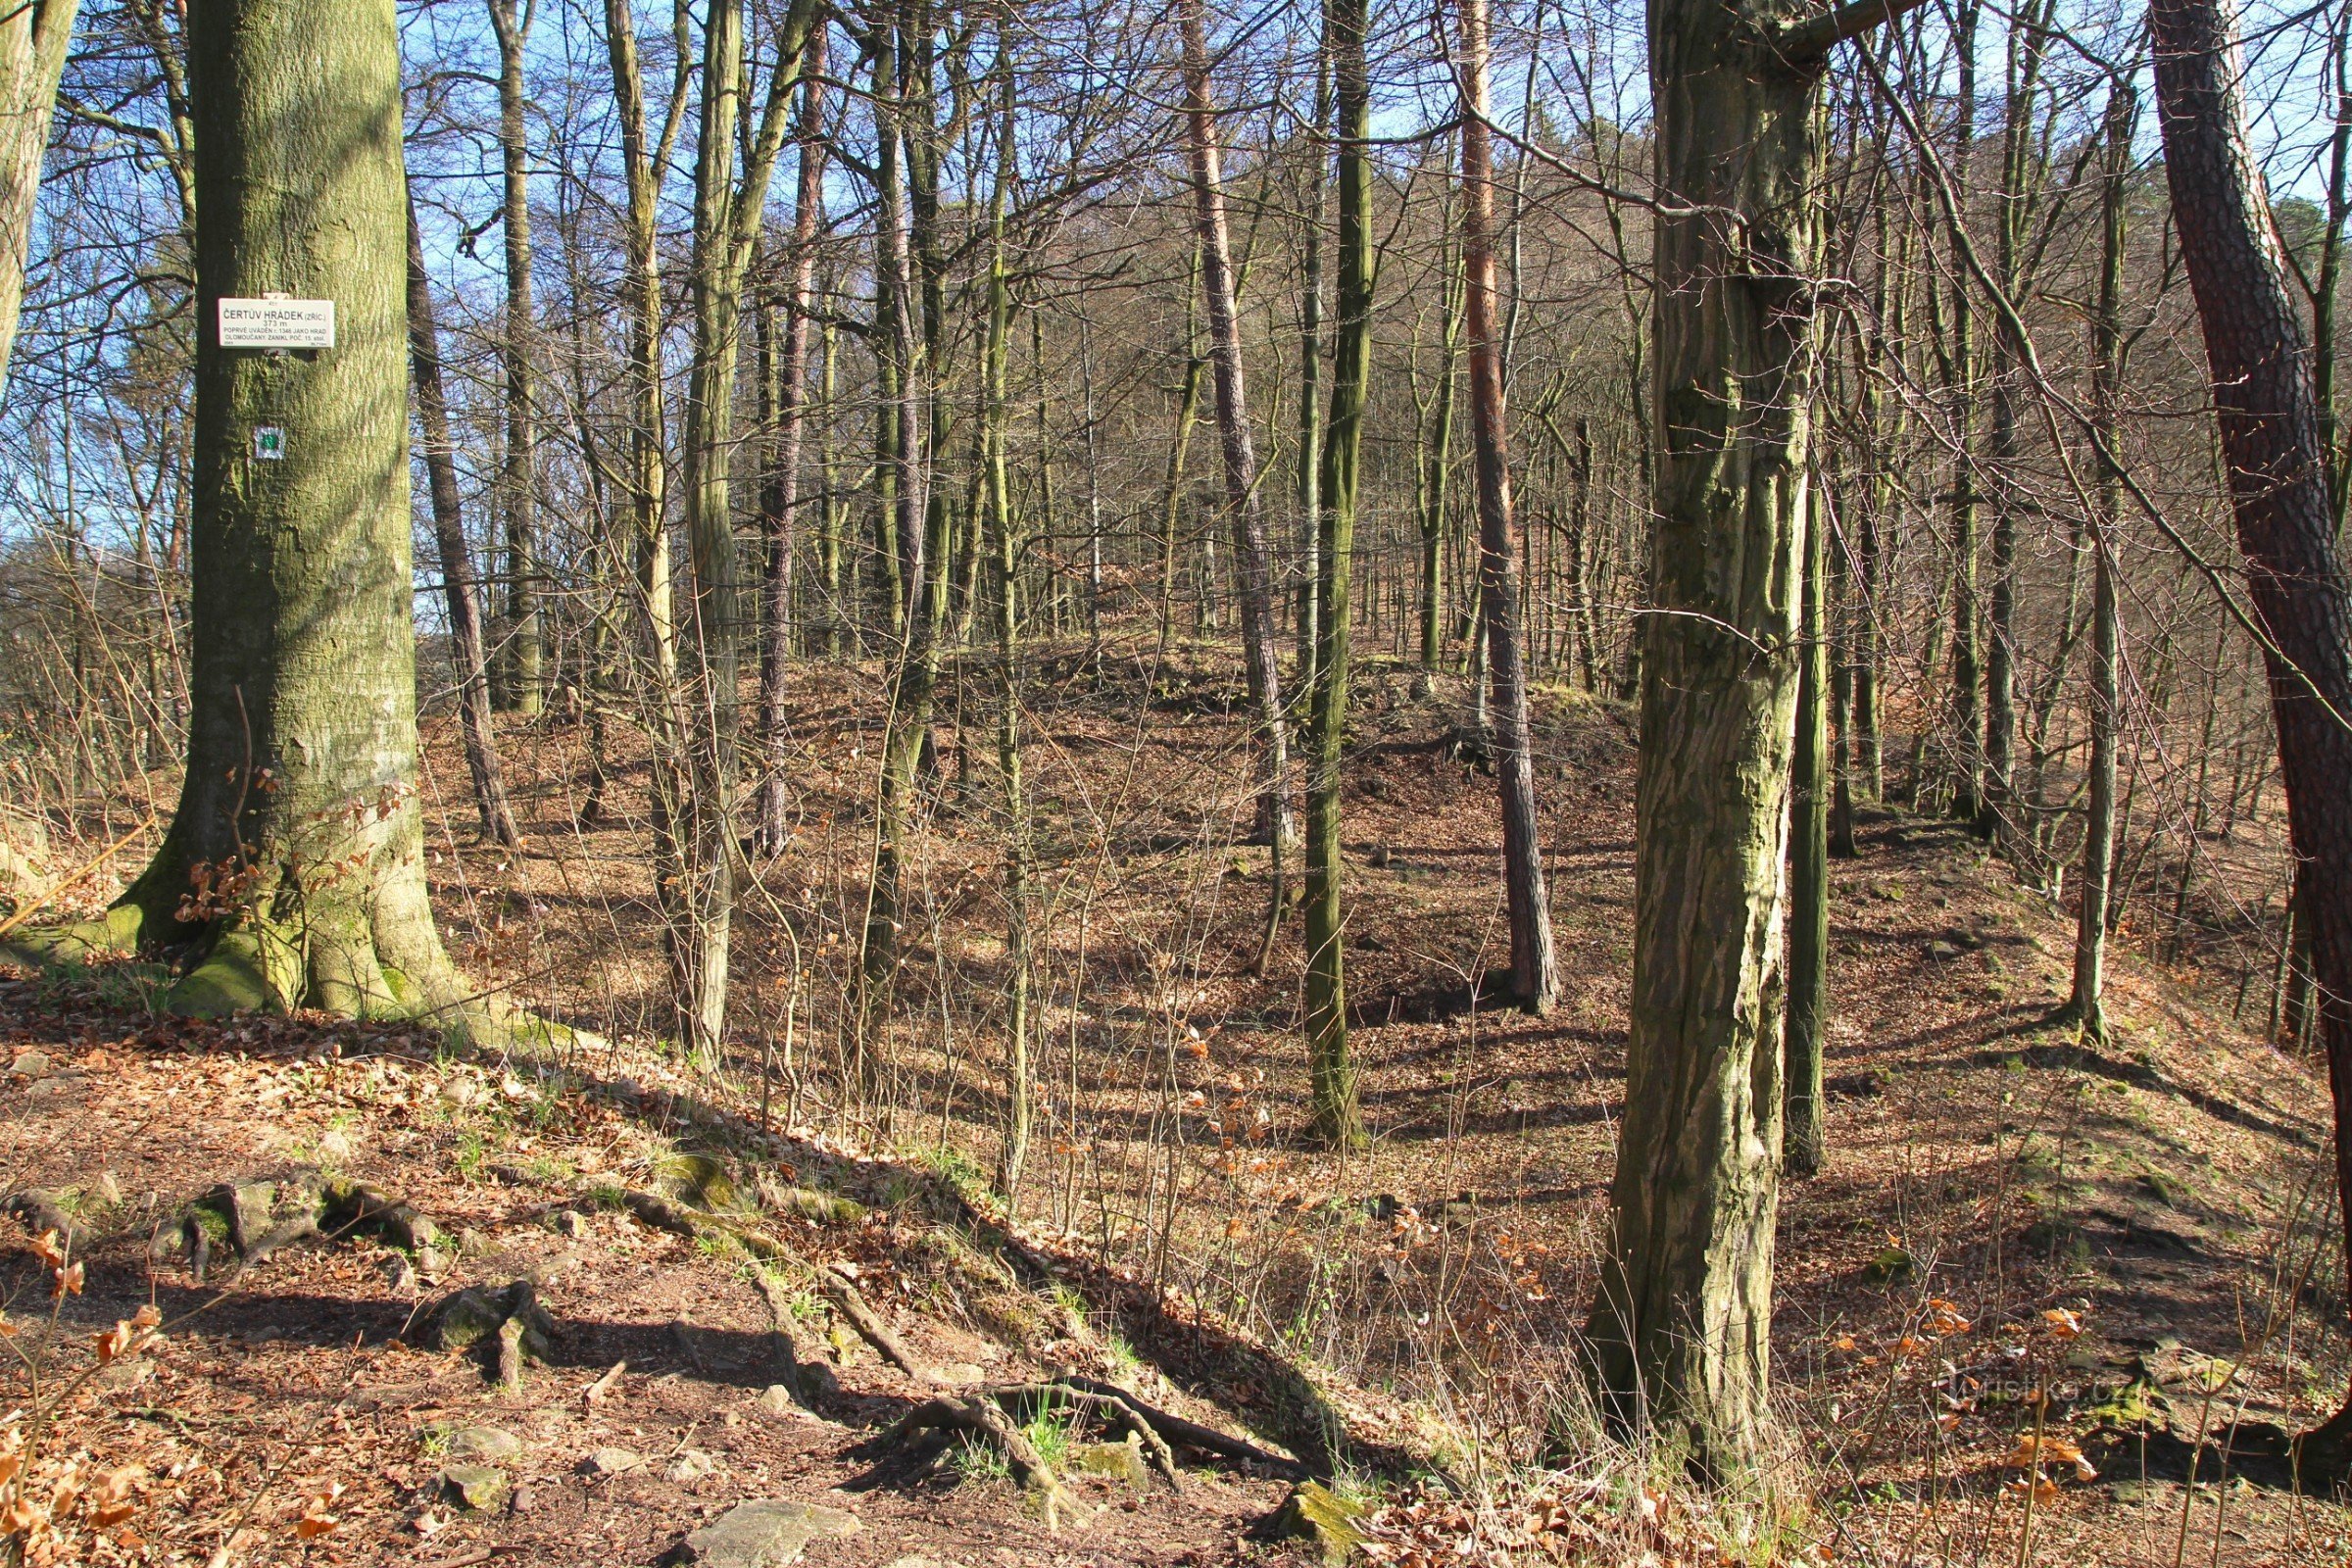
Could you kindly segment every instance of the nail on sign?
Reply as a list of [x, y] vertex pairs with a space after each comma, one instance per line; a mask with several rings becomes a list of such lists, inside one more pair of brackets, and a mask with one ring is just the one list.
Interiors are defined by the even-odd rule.
[[259, 299], [219, 299], [219, 343], [223, 348], [295, 349], [322, 349], [335, 347], [335, 303], [328, 300]]

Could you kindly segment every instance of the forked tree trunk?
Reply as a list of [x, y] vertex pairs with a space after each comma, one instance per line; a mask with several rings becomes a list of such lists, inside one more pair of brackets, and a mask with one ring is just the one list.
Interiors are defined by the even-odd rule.
[[528, 147], [524, 115], [527, 93], [522, 68], [532, 6], [517, 10], [516, 0], [489, 0], [489, 13], [502, 61], [499, 81], [506, 307], [501, 345], [505, 382], [505, 459], [498, 487], [506, 531], [505, 637], [496, 665], [495, 690], [504, 707], [525, 715], [539, 712], [543, 702], [544, 630], [538, 601], [538, 548], [535, 393], [531, 350], [535, 327], [528, 189]]
[[1765, 1425], [1781, 1108], [1778, 959], [1803, 561], [1820, 74], [1828, 49], [1900, 8], [1869, 1], [1789, 24], [1765, 6], [1728, 7], [1715, 0], [1655, 0], [1649, 39], [1659, 212], [1654, 226], [1656, 532], [1642, 657], [1634, 975], [1626, 1108], [1611, 1198], [1613, 1232], [1588, 1332], [1597, 1391], [1610, 1416], [1718, 1480], [1751, 1471]]
[[1287, 736], [1277, 646], [1268, 527], [1258, 489], [1258, 468], [1248, 406], [1242, 338], [1234, 292], [1234, 270], [1221, 175], [1215, 106], [1200, 0], [1181, 0], [1188, 136], [1201, 289], [1209, 324], [1211, 372], [1228, 511], [1233, 531], [1236, 576], [1248, 689], [1259, 731], [1255, 831], [1271, 848], [1271, 923], [1278, 920], [1286, 900], [1287, 862], [1295, 830], [1284, 789], [1287, 759]]
[[1363, 417], [1370, 352], [1373, 274], [1370, 221], [1369, 89], [1366, 57], [1367, 0], [1325, 0], [1325, 45], [1334, 71], [1338, 137], [1337, 319], [1331, 399], [1321, 454], [1317, 633], [1307, 767], [1307, 839], [1305, 849], [1305, 1004], [1314, 1126], [1317, 1136], [1333, 1147], [1351, 1148], [1365, 1141], [1348, 1034], [1343, 950], [1342, 762], [1348, 695], [1349, 594]]
[[493, 734], [485, 648], [470, 558], [466, 541], [434, 310], [413, 199], [408, 203], [407, 304], [410, 356], [436, 544], [459, 680], [463, 744], [485, 841], [509, 846], [520, 843], [504, 789]]
[[0, 379], [5, 377], [21, 309], [32, 220], [63, 68], [80, 0], [19, 0], [0, 9]]
[[[2165, 162], [2180, 248], [2201, 318], [2230, 494], [2256, 617], [2268, 640], [2265, 653], [2299, 885], [2298, 912], [2309, 927], [2321, 1038], [2327, 1054], [2335, 1119], [2338, 1187], [2344, 1213], [2352, 1217], [2352, 593], [2335, 548], [2334, 521], [2302, 321], [2288, 300], [2267, 194], [2247, 141], [2234, 21], [2216, 0], [2153, 0], [2150, 10]], [[2352, 1453], [2352, 1400], [2304, 1444], [2303, 1464], [2340, 1482]]]
[[1465, 313], [1480, 531], [1480, 575], [1492, 694], [1490, 743], [1498, 784], [1514, 997], [1531, 1013], [1546, 1013], [1557, 1000], [1558, 978], [1541, 847], [1521, 625], [1521, 592], [1513, 515], [1494, 234], [1494, 201], [1487, 76], [1488, 17], [1486, 0], [1460, 0], [1462, 95], [1467, 109], [1460, 131], [1464, 191], [1462, 221]]
[[[349, 1016], [431, 1016], [456, 1031], [492, 1024], [501, 1010], [472, 1001], [443, 951], [428, 905], [416, 782], [407, 370], [406, 205], [400, 68], [393, 0], [191, 0], [188, 31], [198, 207], [189, 760], [177, 814], [153, 862], [103, 922], [48, 938], [43, 947], [97, 941], [187, 952], [193, 966], [169, 997], [177, 1011], [316, 1007]], [[335, 301], [337, 346], [279, 354], [219, 347], [218, 301], [273, 292]]]
[[763, 103], [756, 120], [745, 112], [744, 0], [714, 0], [706, 23], [697, 170], [692, 275], [694, 333], [686, 414], [687, 529], [695, 581], [690, 786], [680, 839], [685, 851], [685, 939], [675, 964], [681, 1028], [697, 1063], [715, 1068], [722, 1054], [738, 844], [739, 654], [744, 616], [729, 470], [734, 448], [733, 394], [741, 351], [741, 290], [772, 170], [789, 122], [791, 100], [801, 78], [816, 0], [796, 0], [776, 37]]

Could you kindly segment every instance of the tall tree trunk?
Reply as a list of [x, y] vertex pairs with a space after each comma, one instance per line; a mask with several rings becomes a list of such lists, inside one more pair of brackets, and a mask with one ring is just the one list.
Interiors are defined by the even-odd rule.
[[[2150, 12], [2166, 169], [2180, 250], [2201, 318], [2230, 493], [2256, 616], [2268, 640], [2265, 651], [2293, 847], [2300, 870], [2300, 914], [2307, 920], [2335, 1118], [2338, 1185], [2345, 1214], [2352, 1217], [2352, 589], [2340, 564], [2302, 322], [2287, 297], [2267, 194], [2247, 143], [2234, 22], [2216, 0], [2154, 0]], [[2301, 1448], [2303, 1463], [2340, 1481], [2352, 1456], [2352, 1400]]]
[[[877, 50], [875, 73], [883, 141], [877, 224], [882, 277], [877, 306], [884, 311], [882, 357], [888, 367], [889, 491], [904, 610], [881, 773], [875, 872], [862, 952], [863, 997], [879, 998], [897, 963], [903, 876], [921, 756], [929, 733], [937, 677], [937, 578], [946, 570], [930, 535], [930, 358], [923, 347], [905, 170], [916, 161], [915, 142], [930, 135], [928, 81], [916, 85], [915, 51], [902, 28], [902, 44]], [[877, 1064], [861, 1046], [860, 1070], [870, 1076]]]
[[[445, 956], [428, 906], [416, 783], [406, 310], [406, 205], [399, 53], [393, 0], [191, 0], [188, 34], [198, 199], [189, 760], [177, 814], [153, 862], [104, 920], [39, 941], [48, 950], [98, 943], [188, 951], [194, 965], [169, 995], [176, 1011], [314, 1007], [349, 1016], [430, 1016], [459, 1034], [499, 1026], [506, 1012], [472, 997]], [[277, 355], [219, 346], [218, 301], [270, 293], [335, 300], [338, 347]], [[255, 441], [260, 428], [282, 432], [271, 458]]]
[[1318, 592], [1307, 782], [1307, 840], [1305, 850], [1305, 1005], [1315, 1134], [1329, 1145], [1350, 1149], [1365, 1141], [1348, 1034], [1343, 943], [1342, 765], [1348, 696], [1349, 595], [1363, 417], [1370, 355], [1373, 273], [1370, 220], [1369, 88], [1366, 55], [1367, 0], [1326, 0], [1324, 46], [1334, 69], [1338, 139], [1337, 314], [1332, 390], [1321, 455]]
[[1789, 792], [1788, 1002], [1783, 1040], [1785, 1118], [1781, 1153], [1784, 1169], [1797, 1175], [1817, 1175], [1824, 1161], [1824, 1026], [1827, 1014], [1829, 795], [1829, 767], [1827, 709], [1829, 656], [1824, 610], [1828, 559], [1827, 530], [1817, 504], [1805, 526], [1794, 746]]
[[529, 205], [529, 154], [525, 119], [528, 90], [523, 74], [524, 52], [535, 1], [517, 6], [517, 0], [487, 0], [500, 56], [500, 140], [503, 181], [502, 219], [506, 295], [501, 350], [505, 382], [505, 459], [498, 487], [506, 536], [505, 634], [496, 667], [495, 690], [503, 707], [523, 714], [537, 714], [543, 704], [544, 631], [539, 604], [535, 391], [531, 352], [535, 332]]
[[1417, 493], [1421, 556], [1418, 655], [1424, 694], [1441, 662], [1444, 648], [1445, 548], [1450, 484], [1457, 365], [1462, 329], [1465, 284], [1461, 270], [1446, 258], [1441, 308], [1444, 321], [1434, 406], [1420, 455], [1421, 472]]
[[1608, 1413], [1718, 1479], [1752, 1471], [1765, 1423], [1781, 1106], [1778, 963], [1804, 555], [1820, 73], [1830, 47], [1900, 7], [1864, 4], [1788, 24], [1766, 6], [1726, 7], [1717, 0], [1656, 0], [1649, 38], [1659, 213], [1654, 231], [1656, 536], [1643, 642], [1634, 965], [1626, 1108], [1611, 1198], [1612, 1237], [1588, 1333], [1595, 1382]]
[[779, 853], [786, 837], [788, 797], [784, 775], [788, 745], [787, 671], [792, 652], [793, 557], [805, 417], [809, 321], [808, 309], [823, 204], [824, 151], [822, 133], [825, 28], [811, 28], [798, 133], [799, 156], [793, 242], [789, 262], [780, 352], [775, 352], [770, 331], [774, 445], [761, 506], [766, 548], [760, 683], [761, 782], [755, 812], [756, 833], [766, 854]]
[[691, 55], [686, 46], [687, 7], [676, 8], [677, 66], [662, 125], [650, 139], [631, 0], [606, 0], [607, 34], [628, 194], [624, 294], [628, 318], [631, 548], [637, 575], [636, 597], [643, 637], [659, 685], [666, 689], [675, 677], [675, 648], [669, 541], [665, 522], [664, 402], [661, 360], [662, 297], [658, 241], [659, 171], [666, 166], [678, 132]]
[[[1954, 268], [1949, 344], [1944, 357], [1946, 389], [1951, 408], [1953, 463], [1951, 488], [1951, 683], [1954, 791], [1949, 807], [1951, 817], [1974, 823], [1981, 808], [1983, 646], [1979, 595], [1980, 535], [1975, 445], [1978, 387], [1972, 286]], [[1983, 0], [1959, 0], [1954, 25], [1958, 84], [1952, 161], [1954, 224], [1966, 223], [1975, 154], [1976, 36]]]
[[734, 439], [734, 390], [741, 350], [741, 287], [816, 13], [816, 0], [796, 0], [777, 36], [761, 111], [756, 120], [748, 113], [743, 0], [713, 0], [705, 24], [691, 278], [694, 323], [685, 422], [686, 521], [695, 585], [690, 778], [680, 838], [685, 854], [685, 937], [675, 974], [680, 1028], [694, 1060], [709, 1071], [721, 1061], [738, 858], [739, 651], [744, 619], [730, 477]]
[[492, 729], [485, 648], [463, 519], [434, 311], [413, 200], [407, 210], [407, 316], [410, 358], [437, 549], [459, 680], [463, 744], [485, 841], [509, 846], [521, 842], [505, 794]]
[[1008, 30], [999, 32], [999, 168], [991, 194], [987, 337], [983, 360], [982, 443], [984, 474], [983, 523], [989, 536], [990, 583], [998, 669], [996, 744], [1001, 794], [1005, 816], [1005, 1099], [995, 1189], [1009, 1205], [1015, 1201], [1028, 1152], [1032, 1127], [1031, 1006], [1031, 828], [1022, 762], [1018, 667], [1017, 563], [1007, 460], [1008, 369], [1011, 306], [1005, 232], [1006, 196], [1016, 169], [1014, 88]]
[[1257, 835], [1271, 846], [1270, 930], [1286, 903], [1287, 858], [1295, 832], [1285, 795], [1287, 735], [1278, 658], [1268, 526], [1258, 492], [1258, 468], [1248, 406], [1241, 328], [1234, 294], [1234, 270], [1222, 183], [1216, 114], [1202, 14], [1204, 0], [1181, 0], [1188, 136], [1202, 297], [1208, 318], [1211, 368], [1228, 512], [1230, 515], [1248, 690], [1259, 728]]
[[20, 316], [33, 215], [61, 76], [80, 0], [19, 0], [0, 15], [0, 377], [4, 379]]
[[1306, 139], [1309, 169], [1301, 236], [1298, 448], [1296, 463], [1296, 501], [1298, 514], [1297, 685], [1303, 695], [1313, 692], [1321, 584], [1320, 563], [1322, 450], [1326, 435], [1322, 386], [1323, 286], [1323, 245], [1330, 154], [1323, 141], [1331, 115], [1329, 39], [1318, 41], [1311, 125]]
[[[2006, 334], [1995, 334], [1990, 371], [1990, 414], [1986, 453], [1993, 488], [1994, 512], [1989, 563], [1992, 574], [1984, 667], [1985, 695], [1984, 756], [1975, 828], [1987, 842], [1997, 840], [2014, 791], [2014, 757], [2017, 723], [2015, 648], [2018, 596], [2016, 577], [2019, 445], [2017, 411], [2019, 366]], [[2037, 193], [2035, 108], [2054, 0], [2032, 0], [2008, 22], [2007, 72], [1994, 279], [2012, 308], [2029, 285], [2028, 252]]]
[[1543, 864], [1521, 631], [1521, 598], [1513, 515], [1494, 234], [1494, 205], [1487, 75], [1488, 19], [1486, 0], [1460, 0], [1462, 92], [1466, 110], [1460, 132], [1463, 171], [1462, 245], [1471, 409], [1480, 522], [1480, 584], [1484, 605], [1492, 697], [1490, 741], [1498, 782], [1514, 996], [1531, 1013], [1547, 1013], [1557, 997], [1558, 978]]

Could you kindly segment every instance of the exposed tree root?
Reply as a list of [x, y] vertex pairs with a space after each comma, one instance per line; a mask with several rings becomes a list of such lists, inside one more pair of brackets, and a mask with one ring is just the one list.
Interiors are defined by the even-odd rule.
[[468, 1286], [446, 1297], [423, 1316], [418, 1337], [428, 1346], [446, 1351], [462, 1351], [487, 1343], [496, 1348], [493, 1366], [499, 1382], [510, 1394], [519, 1392], [524, 1359], [548, 1360], [559, 1328], [537, 1298], [535, 1286], [527, 1279], [517, 1279], [502, 1289]]
[[808, 1408], [815, 1392], [800, 1362], [797, 1344], [791, 1329], [792, 1313], [783, 1283], [772, 1271], [762, 1268], [755, 1271], [756, 1281], [770, 1314], [771, 1330], [768, 1345], [770, 1362], [776, 1372], [776, 1381], [784, 1386], [796, 1402]]
[[962, 1397], [941, 1395], [926, 1400], [871, 1442], [873, 1450], [898, 1452], [906, 1463], [923, 1472], [934, 1466], [958, 1436], [976, 1439], [1001, 1453], [1017, 1484], [1040, 1505], [1050, 1529], [1057, 1529], [1061, 1513], [1079, 1506], [1030, 1442], [998, 1406], [985, 1397]]
[[938, 1372], [916, 1359], [870, 1306], [853, 1282], [831, 1268], [816, 1271], [817, 1282], [829, 1302], [875, 1350], [910, 1377], [924, 1384], [939, 1385], [947, 1382]]
[[88, 1233], [66, 1212], [55, 1195], [41, 1189], [27, 1189], [12, 1196], [0, 1204], [0, 1210], [19, 1219], [30, 1234], [37, 1237], [46, 1232], [55, 1232], [70, 1254], [78, 1253], [89, 1239]]

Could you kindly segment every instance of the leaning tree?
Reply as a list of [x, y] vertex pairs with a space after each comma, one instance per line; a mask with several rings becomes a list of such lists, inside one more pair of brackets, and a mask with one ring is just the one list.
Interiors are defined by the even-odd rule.
[[[195, 373], [191, 705], [186, 774], [174, 820], [150, 865], [104, 918], [32, 940], [45, 953], [132, 946], [184, 959], [171, 1004], [188, 1012], [306, 1006], [356, 1016], [432, 1015], [454, 1028], [487, 1020], [444, 953], [427, 901], [417, 785], [406, 343], [406, 198], [395, 0], [190, 0], [188, 68], [196, 135], [198, 341]], [[273, 294], [334, 302], [334, 347], [279, 351], [222, 348], [217, 302]]]
[[[2352, 1216], [2352, 584], [2340, 561], [2306, 330], [2286, 292], [2280, 248], [2264, 183], [2247, 138], [2234, 17], [2215, 0], [2157, 0], [2149, 9], [2157, 93], [2174, 224], [2200, 317], [2227, 476], [2256, 626], [2261, 635], [2296, 865], [2296, 917], [2307, 922], [2336, 1129], [2336, 1170], [2343, 1212]], [[2302, 1466], [2340, 1478], [2352, 1465], [2352, 1396], [2336, 1416], [2302, 1440]]]

